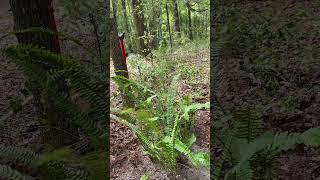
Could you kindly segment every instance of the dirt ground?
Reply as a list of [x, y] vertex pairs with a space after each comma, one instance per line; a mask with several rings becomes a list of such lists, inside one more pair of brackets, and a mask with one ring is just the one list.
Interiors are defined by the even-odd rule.
[[[139, 179], [143, 174], [149, 174], [150, 179], [155, 180], [157, 179], [162, 180], [168, 179], [166, 172], [157, 165], [151, 162], [150, 158], [143, 153], [143, 148], [133, 136], [130, 130], [124, 126], [116, 122], [112, 121], [111, 124], [111, 155], [112, 175], [112, 179], [119, 180]], [[196, 151], [203, 151], [209, 153], [210, 144], [210, 112], [207, 110], [198, 110], [195, 115], [195, 125], [194, 130], [197, 140], [192, 149]], [[189, 95], [193, 98], [196, 93], [201, 94], [192, 100], [195, 102], [204, 103], [209, 101], [209, 87], [208, 81], [203, 83], [199, 82], [196, 86], [191, 86], [183, 83], [179, 85], [177, 91], [180, 96]], [[203, 168], [192, 168], [190, 164], [189, 168], [186, 165], [178, 164], [178, 174], [182, 174], [176, 179], [193, 180], [209, 180], [210, 176], [209, 169]], [[188, 57], [175, 57], [178, 59], [177, 63], [188, 63], [205, 64], [207, 67], [207, 77], [209, 77], [209, 49], [199, 49], [194, 53], [186, 55]], [[121, 107], [121, 103], [118, 98], [111, 100], [111, 107]], [[116, 85], [111, 82], [111, 93], [117, 92]], [[113, 66], [111, 63], [111, 76], [113, 76]], [[128, 66], [129, 71], [137, 71], [129, 68]]]
[[[34, 112], [31, 103], [28, 103], [25, 107], [21, 113], [12, 116], [8, 119], [0, 123], [3, 126], [0, 126], [0, 144], [13, 145], [26, 146], [26, 145], [37, 141], [37, 131], [35, 131], [30, 133], [28, 132], [33, 131], [33, 126], [36, 124], [33, 121]], [[4, 115], [10, 111], [10, 101], [16, 96], [23, 85], [24, 80], [21, 74], [17, 70], [14, 64], [8, 62], [4, 57], [0, 56], [0, 116]], [[13, 26], [12, 15], [8, 12], [9, 8], [9, 4], [7, 0], [5, 0], [0, 2], [0, 36], [1, 36], [11, 31]], [[0, 41], [0, 48], [5, 47], [16, 43], [15, 37], [10, 36]]]

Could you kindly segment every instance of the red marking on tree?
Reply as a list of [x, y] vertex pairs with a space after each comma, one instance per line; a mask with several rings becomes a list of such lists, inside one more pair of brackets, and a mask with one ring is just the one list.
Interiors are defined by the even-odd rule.
[[124, 44], [124, 40], [122, 39], [120, 39], [120, 46], [122, 54], [122, 57], [126, 66], [127, 66], [126, 59], [126, 54]]

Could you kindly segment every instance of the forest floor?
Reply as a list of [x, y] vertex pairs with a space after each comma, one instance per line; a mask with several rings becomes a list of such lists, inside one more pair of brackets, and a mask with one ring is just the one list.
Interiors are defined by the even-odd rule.
[[[242, 41], [246, 40], [250, 41], [250, 37], [245, 37], [246, 35], [239, 32], [234, 32], [227, 35], [236, 40], [243, 42], [243, 47], [239, 48], [240, 42], [233, 42], [234, 47], [225, 48], [228, 52], [237, 48], [238, 52], [243, 52], [247, 53], [248, 59], [241, 59], [241, 54], [236, 57], [231, 55], [218, 63], [216, 71], [219, 75], [218, 82], [214, 85], [221, 103], [226, 112], [233, 112], [238, 109], [245, 106], [254, 107], [263, 121], [263, 129], [275, 132], [303, 132], [310, 128], [316, 127], [320, 126], [320, 69], [319, 46], [319, 8], [316, 8], [315, 1], [273, 1], [253, 2], [247, 2], [239, 3], [239, 8], [243, 10], [240, 16], [235, 16], [236, 21], [237, 31], [247, 32], [246, 26], [247, 27], [253, 27], [252, 22], [259, 23], [258, 14], [265, 17], [266, 21], [261, 31], [266, 35], [273, 33], [275, 34], [284, 29], [285, 24], [297, 25], [298, 29], [292, 28], [291, 31], [299, 31], [293, 33], [288, 41], [282, 40], [281, 36], [277, 39], [271, 39], [272, 37], [260, 39], [257, 44], [253, 49], [245, 49], [255, 44]], [[320, 180], [320, 153], [319, 149], [299, 146], [293, 150], [283, 153], [276, 157], [273, 164], [272, 177], [277, 180]], [[212, 113], [216, 115], [213, 121], [223, 118], [222, 112], [218, 109], [213, 109]], [[214, 151], [215, 161], [220, 158], [220, 153], [219, 148], [213, 147]], [[248, 32], [252, 39], [256, 37], [254, 33], [263, 33], [258, 31]], [[252, 21], [240, 20], [242, 16], [246, 17], [250, 17]], [[277, 56], [279, 52], [285, 54], [285, 56]], [[266, 45], [262, 42], [270, 42], [271, 45]]]
[[[3, 144], [8, 145], [27, 146], [31, 147], [35, 142], [38, 142], [38, 135], [39, 131], [34, 131], [33, 127], [37, 123], [33, 120], [34, 114], [32, 103], [28, 102], [20, 113], [11, 116], [7, 119], [3, 120], [0, 124], [0, 143]], [[20, 90], [23, 86], [24, 80], [23, 76], [17, 70], [14, 64], [7, 61], [4, 57], [0, 56], [0, 115], [2, 116], [10, 112], [11, 108], [10, 103], [14, 98], [18, 96]], [[13, 18], [10, 12], [8, 12], [9, 8], [9, 4], [8, 1], [1, 1], [0, 6], [0, 36], [12, 31], [13, 25]], [[7, 47], [16, 43], [17, 42], [14, 36], [10, 36], [0, 41], [0, 47], [2, 48]]]
[[[111, 153], [112, 179], [117, 180], [138, 179], [144, 174], [149, 175], [150, 179], [168, 179], [166, 172], [157, 165], [152, 162], [148, 156], [144, 154], [142, 147], [127, 127], [112, 120], [111, 125]], [[187, 49], [173, 50], [169, 56], [176, 62], [176, 68], [180, 65], [185, 65], [191, 69], [186, 70], [191, 76], [196, 75], [192, 73], [192, 67], [198, 68], [205, 78], [200, 78], [194, 77], [197, 79], [195, 83], [191, 84], [185, 81], [180, 82], [177, 89], [178, 95], [182, 97], [188, 95], [193, 98], [193, 102], [202, 103], [209, 102], [209, 91], [210, 87], [209, 82], [209, 51], [208, 47], [201, 47], [194, 50]], [[195, 125], [194, 130], [197, 140], [193, 147], [193, 150], [209, 153], [210, 133], [210, 110], [198, 110], [195, 115]], [[177, 173], [181, 175], [178, 179], [195, 180], [201, 179], [204, 180], [209, 180], [209, 169], [205, 168], [194, 168], [183, 165], [178, 165]], [[133, 79], [140, 77], [134, 74], [139, 74], [137, 69], [130, 68], [130, 57], [128, 62], [129, 76]], [[121, 107], [121, 99], [113, 97], [111, 101], [111, 107]], [[117, 86], [111, 81], [111, 97], [117, 92]], [[111, 62], [111, 76], [114, 76], [113, 64]], [[153, 62], [157, 62], [156, 58]]]

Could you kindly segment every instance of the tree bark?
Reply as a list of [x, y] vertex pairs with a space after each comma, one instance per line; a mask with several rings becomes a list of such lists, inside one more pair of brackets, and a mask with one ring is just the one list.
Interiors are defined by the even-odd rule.
[[178, 8], [177, 0], [172, 0], [173, 9], [174, 25], [174, 31], [178, 32], [179, 34], [180, 37], [181, 28], [180, 27], [180, 20]]
[[169, 16], [168, 3], [166, 3], [166, 8], [167, 22], [167, 27], [169, 34], [170, 46], [172, 49], [173, 44], [172, 46], [172, 37], [170, 25], [170, 20]]
[[128, 14], [127, 16], [126, 0], [125, 2], [125, 0], [121, 0], [122, 10], [124, 18], [125, 24], [126, 33], [130, 32], [129, 31]]
[[153, 7], [152, 8], [153, 12], [151, 18], [149, 20], [149, 27], [148, 32], [149, 30], [149, 35], [151, 36], [149, 42], [149, 47], [152, 49], [157, 49], [159, 44], [158, 30], [159, 24], [161, 24], [161, 16], [162, 8], [161, 10], [162, 4], [161, 0], [160, 2], [153, 2], [156, 3], [160, 3], [155, 5], [157, 6]]
[[[129, 79], [129, 75], [128, 72], [127, 67], [122, 57], [121, 51], [120, 44], [117, 32], [118, 32], [117, 27], [117, 23], [116, 25], [115, 19], [111, 19], [112, 27], [111, 34], [110, 33], [111, 39], [110, 45], [111, 47], [111, 55], [113, 62], [115, 73], [118, 76], [122, 76], [128, 79]], [[131, 107], [133, 106], [133, 102], [129, 99], [131, 98], [127, 96], [123, 90], [121, 93], [121, 94], [123, 101], [123, 105], [126, 107]]]
[[[25, 28], [35, 27], [50, 28], [48, 29], [56, 30], [55, 24], [53, 24], [54, 20], [53, 11], [48, 9], [50, 8], [49, 4], [51, 0], [10, 0], [11, 9], [13, 13], [14, 23], [14, 29], [16, 30], [27, 29]], [[43, 47], [56, 53], [60, 53], [59, 41], [57, 41], [57, 36], [47, 34], [39, 32], [32, 32], [30, 33], [20, 34], [16, 36], [19, 43], [25, 43], [32, 44], [38, 46]]]
[[[129, 22], [127, 13], [127, 9], [126, 2], [125, 0], [121, 0], [122, 10], [124, 18], [125, 24], [125, 30], [128, 35], [130, 33]], [[130, 41], [128, 44], [127, 42], [128, 46], [128, 49], [130, 52], [134, 49], [132, 49], [132, 45]]]
[[137, 40], [137, 46], [139, 53], [143, 55], [147, 55], [149, 52], [144, 41], [144, 35], [145, 27], [144, 23], [145, 19], [144, 18], [143, 11], [142, 0], [131, 0], [133, 18], [136, 34], [138, 39]]
[[189, 35], [189, 39], [192, 40], [193, 40], [193, 34], [192, 25], [191, 10], [191, 6], [189, 1], [186, 2], [186, 3], [188, 14], [188, 23]]
[[[10, 4], [13, 15], [14, 23], [14, 30], [20, 30], [32, 27], [41, 27], [46, 29], [50, 29], [56, 32], [56, 26], [53, 11], [52, 4], [52, 0], [10, 0]], [[41, 103], [41, 89], [34, 80], [30, 79], [28, 84], [34, 98], [34, 104], [38, 113], [38, 116], [42, 119], [46, 119], [49, 121], [49, 125], [55, 129], [59, 129], [59, 131], [54, 130], [50, 130], [49, 134], [45, 134], [45, 136], [51, 136], [49, 140], [48, 137], [44, 137], [44, 141], [51, 140], [51, 143], [58, 146], [72, 143], [76, 140], [68, 134], [71, 133], [77, 136], [77, 131], [76, 127], [72, 125], [65, 119], [65, 115], [54, 108], [54, 107], [51, 101], [46, 99], [47, 100], [45, 104]], [[49, 35], [45, 33], [39, 32], [29, 32], [31, 33], [17, 34], [16, 36], [19, 43], [24, 44], [31, 44], [51, 51], [55, 53], [60, 53], [60, 47], [58, 37], [55, 35]], [[61, 92], [68, 93], [68, 89], [66, 85], [65, 80], [62, 78], [56, 82]], [[66, 130], [68, 133], [65, 133]], [[55, 141], [58, 140], [59, 142]]]

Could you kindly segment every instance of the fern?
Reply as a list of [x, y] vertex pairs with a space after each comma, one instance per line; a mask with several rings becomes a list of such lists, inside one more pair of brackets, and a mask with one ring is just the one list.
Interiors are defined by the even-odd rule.
[[0, 163], [0, 177], [1, 179], [16, 180], [31, 180], [35, 179], [29, 176], [25, 175], [24, 175], [8, 166], [4, 165], [1, 165]]
[[233, 116], [241, 119], [234, 119], [240, 121], [238, 126], [236, 126], [231, 130], [225, 132], [222, 144], [224, 151], [219, 161], [215, 167], [214, 179], [219, 179], [223, 178], [227, 180], [230, 179], [269, 179], [273, 159], [275, 158], [277, 154], [293, 149], [298, 144], [304, 144], [311, 147], [319, 147], [320, 143], [319, 139], [320, 129], [319, 127], [310, 129], [301, 134], [295, 133], [282, 132], [280, 133], [266, 132], [260, 135], [257, 133], [261, 131], [258, 118], [257, 120], [254, 110], [242, 109]]
[[261, 124], [260, 126], [261, 123], [256, 114], [254, 110], [249, 108], [244, 108], [234, 114], [234, 118], [239, 122], [239, 124], [237, 128], [237, 137], [240, 138], [246, 139], [249, 143], [250, 142], [258, 136], [260, 132]]
[[32, 151], [29, 150], [24, 148], [19, 148], [17, 147], [0, 145], [0, 158], [10, 159], [13, 160], [18, 163], [22, 163], [26, 165], [33, 163], [31, 162], [38, 158], [38, 155]]
[[[0, 145], [0, 158], [3, 159], [12, 161], [17, 164], [22, 164], [25, 166], [32, 166], [33, 161], [34, 161], [38, 158], [37, 154], [27, 149], [23, 148], [19, 148], [17, 147]], [[13, 169], [9, 166], [0, 164], [0, 179], [25, 180], [32, 180], [33, 178], [27, 175], [25, 175], [14, 169]]]
[[[41, 89], [46, 90], [46, 95], [49, 100], [51, 100], [58, 109], [66, 113], [73, 123], [77, 124], [85, 130], [91, 138], [93, 143], [98, 147], [106, 143], [101, 143], [103, 140], [99, 140], [99, 136], [106, 133], [106, 129], [97, 128], [97, 123], [106, 122], [108, 118], [106, 111], [108, 107], [108, 103], [106, 100], [108, 97], [108, 92], [106, 86], [107, 82], [100, 77], [89, 73], [89, 71], [80, 66], [76, 61], [71, 58], [66, 57], [62, 55], [55, 54], [45, 50], [28, 45], [18, 45], [17, 46], [0, 50], [6, 55], [31, 79], [35, 81], [40, 85]], [[56, 84], [50, 83], [62, 76], [67, 79], [68, 79], [71, 92], [78, 93], [79, 97], [84, 99], [91, 104], [90, 112], [85, 113], [65, 94], [60, 93]], [[48, 66], [52, 70], [47, 71]]]
[[[208, 154], [202, 153], [201, 152], [197, 153], [192, 152], [188, 146], [178, 139], [175, 140], [174, 149], [183, 154], [189, 159], [194, 166], [209, 166], [209, 158]], [[167, 136], [163, 138], [162, 141], [168, 144], [172, 143], [172, 138], [168, 136]]]
[[[39, 174], [40, 177], [46, 179], [51, 180], [74, 179], [88, 179], [89, 173], [86, 169], [78, 167], [72, 167], [72, 163], [81, 162], [71, 149], [65, 148], [59, 149], [45, 154], [39, 155], [30, 150], [27, 149], [8, 146], [0, 146], [0, 158], [7, 160], [14, 160], [14, 163], [18, 164], [21, 163], [26, 167], [31, 168], [35, 170], [41, 170]], [[9, 179], [19, 179], [23, 180], [34, 179], [32, 176], [25, 175], [14, 169], [8, 166], [4, 165], [0, 165], [0, 178]], [[88, 169], [93, 168], [93, 164], [86, 164]], [[92, 176], [95, 177], [96, 172], [92, 172]], [[98, 164], [101, 168], [102, 163]], [[98, 161], [101, 162], [101, 160]]]
[[[151, 157], [158, 160], [164, 167], [171, 171], [176, 169], [177, 158], [182, 155], [185, 155], [191, 162], [195, 166], [209, 166], [209, 159], [207, 154], [203, 153], [195, 153], [190, 150], [192, 143], [195, 142], [195, 136], [184, 134], [183, 128], [181, 128], [181, 124], [187, 124], [190, 120], [191, 115], [198, 109], [209, 108], [209, 103], [203, 104], [191, 104], [188, 99], [184, 99], [178, 102], [177, 103], [174, 87], [166, 92], [155, 93], [138, 84], [138, 83], [131, 80], [127, 80], [123, 77], [113, 77], [121, 91], [122, 90], [131, 87], [131, 97], [136, 103], [136, 107], [122, 110], [111, 109], [111, 119], [115, 120], [129, 127], [142, 144], [144, 148]], [[173, 78], [171, 85], [175, 86], [179, 77], [179, 74]], [[141, 93], [137, 96], [133, 96], [134, 92]]]
[[94, 57], [96, 57], [96, 54], [94, 50], [87, 47], [83, 44], [82, 45], [81, 41], [74, 37], [68, 34], [61, 32], [57, 32], [50, 29], [48, 29], [41, 27], [31, 27], [29, 28], [18, 30], [13, 31], [4, 35], [0, 37], [0, 41], [5, 38], [12, 35], [24, 34], [27, 33], [45, 33], [43, 34], [58, 36], [68, 40], [78, 45], [84, 49], [87, 52]]
[[[106, 135], [109, 131], [100, 124], [108, 124], [108, 102], [107, 100], [109, 95], [106, 75], [97, 74], [81, 66], [77, 60], [71, 57], [59, 54], [55, 54], [51, 52], [35, 46], [21, 44], [0, 50], [0, 52], [9, 58], [28, 78], [34, 82], [37, 87], [41, 90], [41, 98], [45, 101], [50, 101], [56, 110], [63, 112], [66, 116], [70, 124], [75, 124], [82, 128], [87, 134], [91, 140], [90, 142], [94, 145], [99, 152], [107, 149], [108, 144], [104, 143]], [[85, 179], [99, 177], [100, 180], [107, 176], [107, 168], [99, 169], [105, 167], [107, 163], [100, 160], [86, 159], [79, 163], [87, 168], [84, 168], [72, 165], [76, 158], [81, 159], [72, 152], [67, 149], [60, 150], [41, 155], [37, 155], [31, 151], [21, 148], [0, 146], [0, 158], [13, 159], [18, 163], [22, 163], [33, 168], [40, 170], [42, 179]], [[60, 36], [70, 40], [81, 46], [94, 57], [96, 56], [94, 51], [83, 46], [80, 41], [66, 34], [36, 27], [33, 27], [28, 29], [16, 31], [8, 34], [0, 38], [0, 40], [9, 35], [36, 32]], [[11, 179], [28, 179], [29, 177], [23, 175], [17, 171], [5, 166], [1, 166], [0, 171], [0, 178]], [[56, 82], [63, 77], [67, 82], [70, 93], [62, 93]], [[83, 100], [90, 105], [88, 110], [84, 110], [79, 107], [78, 100]], [[96, 170], [100, 171], [98, 176], [95, 176]]]

